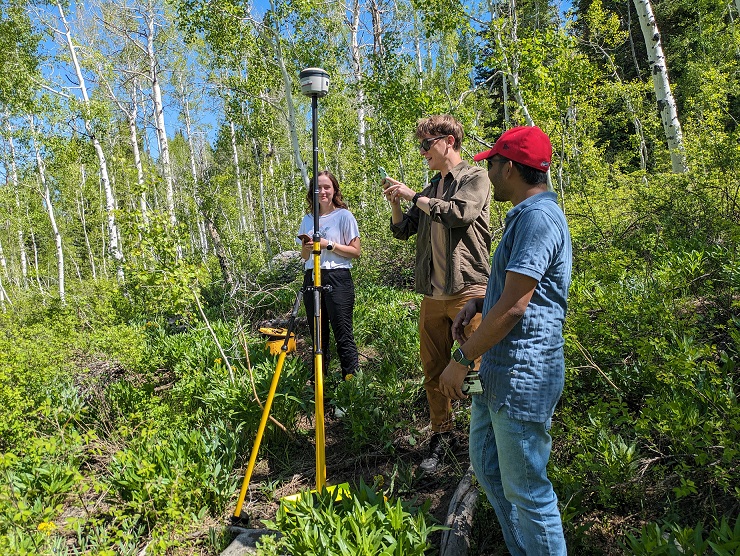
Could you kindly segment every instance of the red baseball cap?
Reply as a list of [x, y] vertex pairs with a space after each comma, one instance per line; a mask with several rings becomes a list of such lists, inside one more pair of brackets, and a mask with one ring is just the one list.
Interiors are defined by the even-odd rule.
[[549, 137], [537, 126], [521, 126], [512, 128], [503, 133], [491, 149], [479, 153], [474, 156], [475, 161], [485, 160], [497, 154], [514, 161], [541, 171], [547, 171], [550, 165], [552, 156], [552, 147]]

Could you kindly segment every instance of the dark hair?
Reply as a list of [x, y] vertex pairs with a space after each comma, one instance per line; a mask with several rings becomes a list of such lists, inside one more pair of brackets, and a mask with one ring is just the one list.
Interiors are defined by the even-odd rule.
[[[337, 207], [347, 209], [348, 207], [342, 196], [337, 178], [328, 170], [323, 170], [318, 173], [316, 179], [318, 182], [318, 177], [325, 175], [329, 178], [332, 183], [334, 191], [332, 199], [332, 203]], [[314, 212], [313, 199], [313, 191], [312, 186], [309, 186], [306, 194], [306, 198], [308, 206], [308, 213], [310, 214]]]
[[514, 166], [516, 167], [521, 177], [527, 184], [532, 185], [547, 184], [547, 173], [512, 160]]
[[453, 147], [454, 151], [460, 151], [464, 135], [463, 127], [460, 122], [450, 115], [445, 114], [443, 115], [434, 115], [430, 117], [418, 120], [416, 131], [416, 138], [421, 140], [426, 136], [452, 135], [455, 140]]

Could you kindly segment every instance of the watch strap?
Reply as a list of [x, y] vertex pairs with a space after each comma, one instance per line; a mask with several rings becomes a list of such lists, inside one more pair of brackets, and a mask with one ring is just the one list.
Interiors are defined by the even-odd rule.
[[473, 369], [475, 365], [475, 361], [466, 358], [461, 349], [459, 347], [453, 352], [452, 356], [453, 360], [463, 365]]

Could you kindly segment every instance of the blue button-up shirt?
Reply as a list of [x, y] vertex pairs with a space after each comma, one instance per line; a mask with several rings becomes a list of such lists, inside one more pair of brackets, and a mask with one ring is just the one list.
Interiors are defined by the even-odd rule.
[[567, 294], [571, 279], [572, 253], [571, 240], [564, 214], [558, 205], [556, 193], [544, 192], [528, 198], [514, 207], [507, 213], [504, 233], [492, 257], [492, 269], [483, 306], [483, 317], [495, 305], [503, 291], [507, 272], [512, 271], [534, 278], [538, 283], [523, 317], [507, 335], [483, 355], [480, 371], [485, 396], [499, 409], [506, 405], [510, 418], [545, 423], [551, 416], [563, 390], [565, 365], [563, 351], [564, 340], [562, 331], [567, 305]]

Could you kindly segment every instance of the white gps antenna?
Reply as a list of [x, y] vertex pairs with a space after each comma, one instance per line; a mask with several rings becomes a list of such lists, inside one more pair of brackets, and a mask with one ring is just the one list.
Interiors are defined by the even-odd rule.
[[320, 68], [307, 68], [302, 70], [301, 70], [299, 75], [302, 94], [309, 96], [323, 97], [328, 93], [329, 85], [329, 74], [324, 70]]

